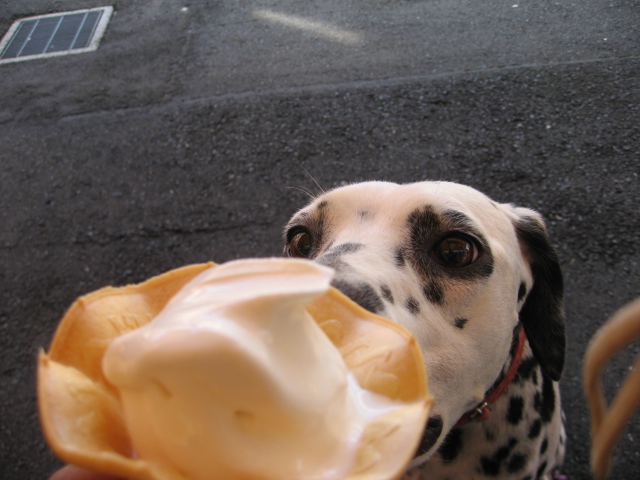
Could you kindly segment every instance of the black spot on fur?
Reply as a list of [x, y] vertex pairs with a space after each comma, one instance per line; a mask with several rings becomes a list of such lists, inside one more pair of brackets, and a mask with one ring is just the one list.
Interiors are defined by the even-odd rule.
[[457, 229], [461, 229], [468, 230], [466, 229], [474, 230], [474, 224], [472, 220], [464, 213], [459, 211], [453, 210], [446, 210], [442, 215], [442, 220], [455, 225]]
[[542, 423], [540, 419], [536, 419], [531, 425], [529, 429], [528, 436], [528, 438], [533, 440], [533, 439], [537, 438], [540, 434], [541, 433]]
[[535, 410], [539, 413], [541, 413], [543, 400], [542, 399], [542, 392], [538, 391], [536, 391], [534, 395], [533, 404]]
[[374, 313], [378, 313], [384, 309], [384, 305], [382, 300], [371, 286], [365, 283], [352, 284], [337, 278], [330, 283], [336, 288], [352, 300], [364, 308]]
[[520, 301], [524, 298], [527, 292], [526, 284], [523, 282], [522, 282], [519, 287], [518, 293], [517, 296], [517, 300]]
[[436, 214], [431, 206], [427, 205], [421, 209], [416, 209], [408, 216], [408, 224], [410, 225], [412, 237], [412, 247], [416, 247], [417, 250], [421, 251], [424, 247], [425, 243], [428, 239], [435, 240], [435, 238], [442, 233], [442, 229], [440, 216]]
[[494, 455], [490, 457], [481, 457], [481, 463], [482, 473], [487, 476], [498, 476], [500, 473], [502, 465], [509, 456], [511, 452], [518, 442], [515, 438], [510, 438], [508, 444], [498, 449]]
[[371, 211], [363, 210], [358, 212], [358, 215], [361, 221], [367, 221], [371, 219], [372, 217]]
[[543, 462], [538, 469], [536, 474], [536, 478], [540, 478], [544, 474], [547, 467], [547, 462]]
[[395, 253], [395, 258], [394, 256], [395, 264], [398, 267], [403, 267], [405, 264], [405, 257], [404, 252], [402, 248], [398, 248]]
[[462, 438], [463, 430], [459, 428], [454, 428], [449, 433], [437, 451], [441, 456], [444, 462], [453, 462], [461, 451], [463, 447], [463, 443]]
[[517, 351], [519, 345], [520, 335], [522, 328], [521, 324], [518, 323], [514, 328], [512, 334], [512, 340], [511, 342], [509, 354], [512, 359], [515, 355]]
[[510, 398], [507, 416], [507, 421], [513, 425], [517, 425], [521, 421], [523, 417], [524, 403], [524, 399], [519, 396], [515, 396]]
[[495, 441], [495, 432], [485, 426], [484, 433], [485, 431], [485, 436], [487, 440], [487, 441], [491, 442]]
[[422, 289], [424, 295], [427, 300], [433, 304], [440, 305], [444, 303], [444, 294], [443, 289], [441, 285], [435, 281], [430, 282], [425, 284]]
[[556, 398], [553, 383], [546, 375], [543, 375], [543, 379], [542, 390], [534, 395], [534, 409], [540, 414], [543, 424], [547, 424], [551, 421], [555, 408]]
[[333, 242], [331, 242], [326, 252], [314, 259], [316, 262], [333, 268], [338, 272], [344, 272], [352, 268], [350, 265], [343, 260], [343, 256], [352, 253], [359, 251], [364, 246], [359, 243], [345, 243], [332, 248]]
[[342, 254], [353, 253], [358, 251], [363, 248], [364, 245], [360, 243], [348, 242], [331, 249], [330, 253], [335, 254]]
[[531, 379], [532, 381], [534, 376], [536, 377], [535, 382], [537, 384], [536, 368], [539, 364], [535, 357], [529, 357], [524, 359], [523, 359], [518, 369], [514, 382], [518, 384], [525, 382]]
[[416, 299], [412, 297], [408, 297], [405, 303], [405, 307], [414, 315], [418, 315], [420, 312], [420, 308], [419, 304]]
[[538, 361], [533, 357], [529, 357], [522, 360], [521, 364], [518, 370], [517, 374], [522, 380], [526, 380], [530, 379], [536, 366], [538, 365]]
[[548, 440], [549, 439], [545, 438], [542, 443], [540, 449], [540, 455], [542, 455], [547, 451], [548, 447]]
[[363, 244], [357, 243], [345, 243], [338, 246], [331, 248], [325, 253], [315, 259], [318, 263], [338, 269], [336, 265], [337, 265], [343, 255], [356, 252], [363, 248]]
[[468, 319], [464, 318], [456, 318], [454, 321], [455, 328], [456, 327], [460, 329], [463, 329], [464, 327], [468, 321]]
[[429, 451], [437, 441], [442, 431], [443, 423], [442, 418], [437, 415], [429, 418], [428, 422], [425, 429], [422, 440], [416, 455], [417, 456], [421, 455]]
[[326, 208], [328, 206], [328, 202], [327, 200], [323, 200], [317, 205], [317, 209], [321, 210]]
[[527, 458], [525, 455], [516, 453], [511, 456], [506, 466], [508, 473], [513, 474], [523, 469], [526, 464]]
[[481, 465], [482, 473], [486, 476], [498, 476], [500, 472], [500, 463], [496, 461], [493, 457], [481, 457], [480, 461]]
[[381, 285], [381, 289], [382, 297], [386, 300], [392, 304], [394, 303], [394, 299], [391, 291], [388, 286], [384, 285]]

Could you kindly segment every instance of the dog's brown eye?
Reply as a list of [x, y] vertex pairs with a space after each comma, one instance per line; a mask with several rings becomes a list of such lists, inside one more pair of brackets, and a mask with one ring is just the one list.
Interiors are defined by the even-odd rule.
[[287, 252], [288, 256], [296, 258], [300, 257], [305, 258], [309, 257], [313, 245], [311, 233], [310, 235], [307, 231], [303, 231], [294, 235], [290, 241], [287, 247]]
[[439, 243], [434, 250], [434, 254], [437, 260], [445, 266], [454, 267], [462, 267], [467, 266], [477, 260], [479, 254], [478, 249], [473, 241], [462, 237], [453, 236], [446, 238]]

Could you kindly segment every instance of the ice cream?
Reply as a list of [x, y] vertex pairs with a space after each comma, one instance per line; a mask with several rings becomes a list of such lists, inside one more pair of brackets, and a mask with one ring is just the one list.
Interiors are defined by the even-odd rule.
[[232, 262], [202, 273], [182, 289], [152, 322], [114, 341], [105, 354], [103, 365], [106, 378], [120, 390], [128, 429], [139, 456], [175, 466], [191, 480], [208, 480], [214, 478], [339, 478], [354, 465], [358, 442], [371, 416], [379, 416], [398, 407], [398, 403], [362, 389], [335, 347], [305, 310], [308, 303], [328, 290], [333, 271], [307, 261], [264, 260]]
[[[166, 290], [164, 282], [156, 282], [154, 289], [162, 292], [163, 301], [154, 303], [153, 319], [122, 314], [122, 301], [112, 288], [108, 295], [95, 297], [113, 310], [114, 295], [117, 314], [101, 315], [117, 330], [115, 335], [98, 334], [100, 355], [86, 362], [87, 352], [66, 359], [67, 366], [57, 365], [54, 358], [64, 356], [61, 341], [54, 342], [50, 356], [41, 355], [39, 389], [44, 430], [57, 453], [67, 461], [132, 478], [188, 480], [394, 478], [401, 474], [419, 440], [430, 404], [421, 357], [414, 340], [399, 327], [365, 312], [328, 287], [333, 271], [304, 260], [267, 259], [238, 261], [198, 271], [183, 287]], [[78, 328], [90, 328], [74, 316], [59, 327], [70, 339]], [[105, 307], [85, 300], [82, 313], [90, 312], [92, 322]], [[73, 428], [91, 431], [84, 446]], [[124, 303], [138, 306], [142, 295], [138, 291]], [[103, 421], [96, 425], [96, 418], [111, 417], [113, 426]], [[354, 322], [357, 313], [369, 319]], [[119, 318], [127, 318], [122, 329]]]

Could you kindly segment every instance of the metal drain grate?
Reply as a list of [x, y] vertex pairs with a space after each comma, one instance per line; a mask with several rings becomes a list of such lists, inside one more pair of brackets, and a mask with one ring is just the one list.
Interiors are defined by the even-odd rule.
[[46, 57], [81, 53], [96, 50], [113, 11], [113, 6], [104, 7], [30, 17], [17, 20], [13, 24], [0, 43], [0, 63], [7, 63]]

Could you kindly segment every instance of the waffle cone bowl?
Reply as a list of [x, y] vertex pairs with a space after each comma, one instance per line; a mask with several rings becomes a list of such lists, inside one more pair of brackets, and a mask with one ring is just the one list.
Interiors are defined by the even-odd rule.
[[[65, 462], [99, 472], [130, 479], [149, 480], [200, 480], [170, 460], [145, 455], [144, 448], [139, 448], [125, 408], [123, 393], [104, 375], [103, 360], [112, 342], [146, 325], [161, 314], [171, 299], [197, 277], [220, 268], [212, 263], [188, 266], [170, 271], [139, 284], [117, 288], [107, 287], [77, 299], [61, 320], [48, 353], [40, 352], [38, 363], [38, 396], [41, 421], [45, 436], [52, 449]], [[327, 286], [326, 290], [306, 305], [306, 311], [335, 348], [361, 388], [394, 402], [395, 407], [369, 419], [361, 429], [350, 465], [337, 474], [330, 464], [322, 475], [308, 474], [303, 470], [295, 475], [278, 476], [299, 480], [313, 479], [388, 480], [399, 478], [404, 473], [420, 442], [432, 400], [428, 393], [427, 379], [423, 359], [416, 341], [403, 327], [363, 309], [336, 290]], [[290, 268], [292, 261], [302, 285], [317, 266], [309, 262], [270, 259], [243, 261], [242, 268], [253, 268], [252, 262], [258, 262], [263, 275], [271, 269]], [[273, 477], [243, 473], [233, 476], [212, 471], [207, 474], [208, 479], [249, 480]], [[203, 445], [193, 445], [194, 450], [202, 451]], [[244, 461], [253, 462], [249, 455]]]

